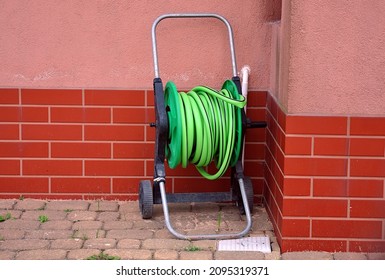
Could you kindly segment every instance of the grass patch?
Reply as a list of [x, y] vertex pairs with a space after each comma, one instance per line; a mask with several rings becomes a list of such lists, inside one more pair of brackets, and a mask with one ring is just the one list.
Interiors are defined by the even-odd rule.
[[38, 219], [40, 223], [44, 223], [48, 221], [50, 219], [48, 217], [44, 215], [40, 215], [38, 218]]
[[88, 260], [120, 260], [122, 259], [118, 256], [111, 256], [107, 254], [106, 254], [103, 252], [102, 252], [97, 255], [93, 255], [85, 259]]
[[199, 251], [202, 249], [199, 247], [194, 245], [190, 245], [184, 249], [186, 250], [184, 251], [193, 252]]
[[65, 209], [64, 212], [69, 213], [73, 211], [73, 209]]
[[0, 215], [0, 222], [3, 222], [12, 218], [11, 213], [9, 213], [9, 212], [4, 215], [5, 216]]

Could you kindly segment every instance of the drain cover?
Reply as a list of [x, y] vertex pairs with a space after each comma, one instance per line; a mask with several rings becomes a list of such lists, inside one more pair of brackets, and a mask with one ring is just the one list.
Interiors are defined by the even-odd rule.
[[257, 251], [265, 253], [271, 253], [271, 250], [270, 241], [269, 237], [249, 237], [245, 238], [237, 239], [224, 240], [220, 240], [218, 244], [218, 251]]

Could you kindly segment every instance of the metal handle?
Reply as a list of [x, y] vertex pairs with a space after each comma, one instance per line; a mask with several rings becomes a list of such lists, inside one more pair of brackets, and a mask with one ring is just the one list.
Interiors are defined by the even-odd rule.
[[223, 17], [217, 14], [165, 14], [158, 17], [154, 22], [152, 26], [152, 42], [153, 52], [154, 70], [155, 78], [159, 78], [158, 55], [157, 55], [156, 32], [156, 28], [160, 21], [167, 18], [207, 18], [207, 17], [211, 18], [215, 18], [221, 20], [226, 26], [228, 30], [231, 55], [232, 66], [233, 76], [237, 76], [237, 70], [235, 52], [234, 45], [232, 28], [228, 21]]

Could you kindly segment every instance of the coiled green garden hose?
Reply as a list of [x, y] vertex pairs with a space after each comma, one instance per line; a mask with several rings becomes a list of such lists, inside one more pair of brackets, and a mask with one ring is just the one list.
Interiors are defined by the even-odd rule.
[[[174, 83], [170, 81], [166, 83], [165, 92], [165, 102], [169, 125], [168, 143], [166, 147], [166, 155], [169, 167], [174, 168], [181, 164], [185, 169], [189, 162], [195, 165], [200, 174], [204, 177], [211, 180], [217, 179], [223, 175], [229, 166], [234, 166], [237, 161], [241, 150], [242, 140], [242, 130], [241, 109], [245, 106], [246, 102], [245, 98], [239, 94], [235, 83], [228, 79], [223, 85], [220, 91], [215, 90], [205, 86], [198, 86], [187, 92], [178, 92]], [[217, 170], [214, 174], [209, 174], [205, 167], [209, 165], [214, 160]]]

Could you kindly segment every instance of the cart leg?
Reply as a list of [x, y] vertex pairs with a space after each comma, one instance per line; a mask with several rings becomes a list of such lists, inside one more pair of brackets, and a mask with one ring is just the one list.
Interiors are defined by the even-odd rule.
[[244, 206], [245, 206], [246, 222], [246, 226], [241, 232], [237, 233], [222, 234], [200, 235], [185, 235], [180, 233], [175, 230], [171, 224], [170, 220], [166, 194], [164, 181], [159, 184], [163, 210], [165, 219], [165, 223], [167, 228], [170, 232], [172, 234], [176, 237], [180, 239], [192, 240], [213, 239], [229, 239], [242, 237], [246, 235], [251, 229], [252, 223], [251, 215], [248, 203], [247, 195], [245, 189], [244, 182], [242, 178], [238, 179], [240, 189]]

